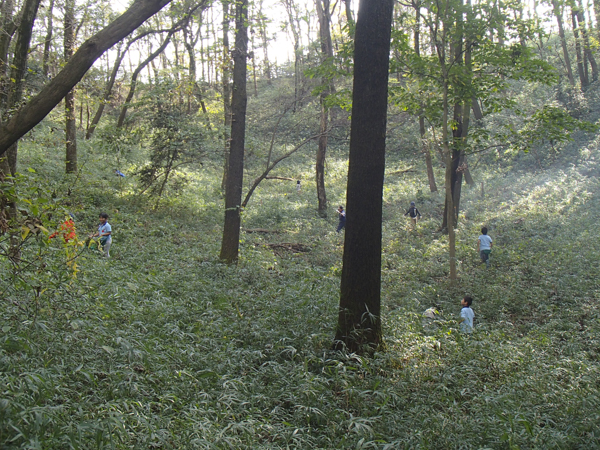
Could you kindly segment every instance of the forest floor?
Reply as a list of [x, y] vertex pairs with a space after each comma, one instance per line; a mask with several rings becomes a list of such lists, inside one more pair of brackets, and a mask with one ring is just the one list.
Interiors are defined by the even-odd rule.
[[[12, 296], [0, 305], [0, 447], [7, 448], [321, 449], [568, 448], [600, 448], [600, 332], [599, 281], [600, 154], [595, 142], [571, 155], [569, 162], [533, 172], [519, 167], [473, 170], [477, 187], [464, 188], [457, 242], [459, 279], [454, 287], [449, 283], [447, 237], [439, 232], [443, 208], [443, 193], [429, 194], [423, 170], [393, 174], [407, 165], [390, 157], [384, 191], [382, 314], [385, 349], [370, 358], [331, 350], [339, 298], [343, 235], [335, 233], [337, 205], [344, 204], [346, 160], [331, 154], [328, 163], [328, 191], [331, 213], [327, 219], [318, 218], [310, 161], [294, 167], [304, 186], [297, 194], [294, 181], [263, 181], [244, 213], [239, 265], [227, 266], [218, 261], [223, 217], [217, 168], [205, 168], [179, 198], [152, 210], [131, 195], [131, 179], [98, 178], [72, 195], [80, 236], [93, 231], [99, 211], [107, 211], [114, 235], [110, 260], [86, 249], [78, 259], [78, 275], [60, 289]], [[475, 331], [471, 336], [459, 333], [460, 300], [466, 293], [474, 297]], [[490, 269], [478, 263], [477, 237], [485, 224], [494, 242]], [[424, 216], [414, 231], [403, 215], [413, 199]], [[421, 315], [429, 306], [439, 309], [441, 320], [426, 323]], [[26, 160], [37, 171], [30, 176], [44, 180], [47, 168]], [[56, 259], [63, 257], [56, 242]]]

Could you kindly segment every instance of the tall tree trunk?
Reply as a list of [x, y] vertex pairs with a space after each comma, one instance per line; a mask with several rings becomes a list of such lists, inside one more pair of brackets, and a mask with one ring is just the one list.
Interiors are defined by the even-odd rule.
[[353, 17], [351, 4], [351, 0], [344, 0], [345, 6], [345, 11], [347, 22], [351, 31], [353, 30], [355, 26], [355, 22]]
[[[23, 96], [29, 51], [31, 42], [33, 26], [41, 0], [27, 0], [24, 4], [21, 13], [21, 21], [18, 27], [17, 35], [17, 39], [14, 51], [14, 55], [11, 66], [10, 78], [12, 81], [12, 87], [8, 90], [7, 108], [10, 109], [17, 106], [20, 102]], [[11, 173], [14, 176], [17, 170], [18, 148], [18, 144], [14, 141], [7, 152], [7, 158]]]
[[598, 68], [596, 60], [591, 49], [584, 15], [583, 11], [583, 6], [581, 0], [579, 0], [579, 6], [577, 10], [577, 17], [578, 27], [581, 31], [581, 35], [582, 39], [583, 49], [585, 56], [589, 62], [591, 67], [592, 73], [592, 81], [598, 80]]
[[[322, 217], [327, 217], [327, 200], [324, 177], [326, 155], [328, 140], [327, 132], [328, 126], [329, 109], [326, 105], [326, 98], [330, 94], [332, 81], [327, 77], [323, 77], [322, 82], [325, 86], [320, 94], [321, 115], [320, 122], [318, 148], [316, 158], [316, 182], [318, 205], [318, 214]], [[316, 6], [320, 28], [321, 64], [327, 64], [333, 57], [333, 51], [330, 30], [329, 0], [316, 0]]]
[[174, 27], [168, 34], [160, 47], [139, 64], [137, 68], [133, 71], [130, 84], [130, 89], [122, 107], [117, 123], [117, 128], [121, 128], [124, 123], [128, 108], [135, 93], [137, 82], [137, 78], [146, 65], [162, 53], [170, 42], [171, 38], [175, 32]]
[[17, 27], [14, 16], [14, 0], [6, 0], [0, 4], [0, 90], [0, 123], [1, 123], [4, 110], [6, 109], [8, 97], [8, 93], [12, 84], [8, 75], [10, 66], [9, 61], [9, 50], [10, 44]]
[[[294, 49], [294, 99], [297, 103], [299, 99], [300, 81], [301, 81], [300, 66], [302, 56], [300, 48], [301, 47], [300, 38], [300, 29], [297, 25], [298, 20], [296, 6], [292, 0], [284, 0], [284, 5], [288, 13], [289, 29], [288, 31], [292, 34]], [[295, 102], [292, 112], [296, 112], [297, 106]]]
[[[65, 97], [65, 116], [66, 122], [65, 126], [66, 144], [66, 173], [77, 173], [77, 146], [76, 131], [75, 108], [75, 87], [69, 91]], [[72, 56], [74, 52], [74, 44], [75, 36], [74, 29], [75, 25], [74, 20], [74, 16], [75, 0], [66, 0], [65, 4], [64, 23], [64, 59], [66, 63]]]
[[[421, 141], [421, 146], [425, 159], [429, 185], [430, 188], [430, 192], [437, 192], [437, 188], [430, 150], [426, 140], [425, 117], [422, 110], [419, 115], [419, 129]], [[420, 2], [414, 3], [415, 13], [414, 44], [415, 55], [420, 58], [420, 37], [421, 7]]]
[[574, 5], [571, 10], [572, 23], [576, 46], [576, 53], [578, 74], [579, 76], [581, 88], [584, 89], [589, 85], [589, 80], [586, 75], [584, 64], [583, 56], [582, 52], [581, 39], [579, 35], [579, 31], [577, 25], [576, 11]]
[[221, 189], [225, 191], [226, 187], [229, 165], [230, 132], [232, 115], [231, 106], [231, 96], [230, 65], [231, 63], [229, 51], [229, 0], [222, 1], [223, 13], [223, 42], [222, 65], [222, 80], [223, 100], [224, 122], [224, 166]]
[[123, 52], [119, 47], [110, 77], [105, 87], [103, 97], [94, 116], [90, 125], [87, 130], [85, 139], [87, 140], [91, 138], [103, 114], [106, 105], [110, 100], [117, 75], [123, 59], [128, 48], [128, 46]]
[[385, 165], [385, 146], [390, 42], [394, 0], [361, 0], [356, 28], [354, 59], [354, 78], [347, 197], [347, 208], [348, 214], [345, 237], [338, 323], [335, 338], [335, 348], [344, 347], [353, 352], [371, 351], [377, 348], [382, 341], [380, 297], [381, 279], [382, 196]]
[[225, 216], [224, 227], [220, 258], [227, 263], [236, 263], [238, 259], [240, 229], [241, 219], [241, 200], [243, 180], [245, 133], [247, 98], [246, 88], [248, 35], [247, 30], [247, 22], [248, 0], [238, 0], [236, 7], [236, 31], [235, 48], [232, 53], [234, 62], [233, 75], [231, 141], [228, 173], [226, 185], [225, 200]]
[[136, 0], [127, 11], [109, 25], [94, 35], [83, 44], [65, 66], [38, 94], [12, 116], [9, 122], [0, 126], [0, 157], [4, 154], [10, 146], [42, 120], [64, 97], [69, 90], [74, 87], [96, 60], [109, 48], [132, 32], [148, 18], [164, 7], [171, 0]]
[[47, 26], [46, 35], [44, 43], [43, 62], [43, 74], [47, 77], [49, 73], [49, 69], [50, 49], [52, 41], [53, 35], [53, 11], [55, 0], [50, 0], [47, 12]]
[[262, 13], [263, 0], [259, 0], [258, 23], [258, 27], [260, 35], [262, 42], [263, 54], [263, 58], [264, 74], [267, 80], [267, 84], [270, 85], [272, 84], [272, 79], [271, 66], [268, 55], [268, 38], [267, 33], [266, 16]]
[[569, 55], [567, 43], [565, 35], [562, 17], [562, 11], [559, 5], [558, 0], [552, 0], [553, 12], [557, 22], [559, 34], [559, 38], [561, 43], [565, 67], [566, 65], [567, 76], [570, 84], [574, 87], [575, 82], [572, 70], [570, 57]]

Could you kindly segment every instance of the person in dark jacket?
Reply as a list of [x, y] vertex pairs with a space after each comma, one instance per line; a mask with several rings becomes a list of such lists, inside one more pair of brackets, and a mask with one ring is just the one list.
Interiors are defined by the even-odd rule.
[[412, 226], [413, 230], [416, 227], [418, 219], [420, 219], [421, 215], [419, 211], [416, 207], [414, 201], [411, 201], [410, 206], [406, 213], [405, 212], [404, 216], [410, 216], [412, 222]]
[[344, 210], [343, 206], [338, 206], [340, 207], [336, 210], [339, 216], [339, 222], [336, 231], [337, 232], [339, 233], [345, 226], [346, 222], [346, 213]]

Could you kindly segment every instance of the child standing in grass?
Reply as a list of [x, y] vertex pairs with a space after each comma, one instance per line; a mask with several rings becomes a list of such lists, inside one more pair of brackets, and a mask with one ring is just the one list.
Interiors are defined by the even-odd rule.
[[418, 209], [417, 209], [414, 201], [410, 201], [410, 206], [406, 213], [403, 215], [405, 216], [409, 215], [411, 219], [413, 229], [415, 228], [417, 224], [417, 220], [421, 218], [421, 215]]
[[336, 231], [338, 234], [344, 227], [345, 229], [346, 219], [346, 213], [344, 210], [343, 206], [338, 206], [340, 207], [336, 210], [339, 216], [339, 222]]
[[461, 318], [459, 322], [461, 331], [467, 333], [473, 333], [473, 325], [474, 313], [471, 307], [472, 301], [472, 297], [468, 296], [464, 296], [464, 297], [461, 301], [461, 305], [462, 307], [460, 315]]
[[478, 250], [480, 254], [481, 262], [486, 264], [486, 268], [489, 268], [489, 260], [491, 252], [492, 246], [493, 246], [492, 239], [487, 235], [488, 231], [486, 227], [481, 228], [481, 234], [478, 239]]
[[108, 258], [110, 257], [109, 252], [112, 242], [111, 233], [112, 235], [112, 230], [111, 226], [108, 222], [108, 214], [102, 212], [99, 216], [100, 223], [96, 232], [90, 235], [90, 237], [100, 237], [100, 243], [105, 257]]

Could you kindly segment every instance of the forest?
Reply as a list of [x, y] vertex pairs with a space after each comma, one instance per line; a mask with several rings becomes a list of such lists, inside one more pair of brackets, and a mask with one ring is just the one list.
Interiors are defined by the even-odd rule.
[[[578, 0], [136, 0], [130, 3], [101, 0], [0, 0], [0, 449], [600, 449], [600, 229], [600, 88], [597, 59], [600, 55], [600, 3]], [[465, 298], [472, 298], [473, 326], [465, 318]], [[487, 234], [492, 240], [491, 252], [483, 252]]]

